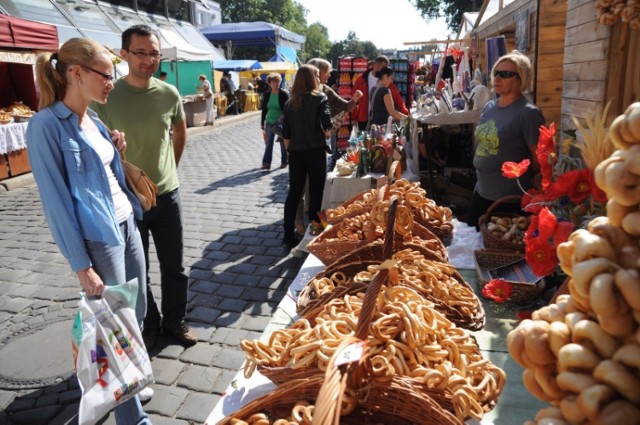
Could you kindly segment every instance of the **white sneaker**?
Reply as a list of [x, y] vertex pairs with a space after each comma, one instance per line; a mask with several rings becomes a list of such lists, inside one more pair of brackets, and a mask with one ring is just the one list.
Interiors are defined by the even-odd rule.
[[144, 402], [149, 400], [153, 397], [154, 393], [154, 390], [149, 386], [147, 386], [138, 393], [138, 395], [140, 402]]

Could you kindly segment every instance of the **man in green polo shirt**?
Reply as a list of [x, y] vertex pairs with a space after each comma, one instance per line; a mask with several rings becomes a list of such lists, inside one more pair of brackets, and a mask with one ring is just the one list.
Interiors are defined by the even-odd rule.
[[[122, 47], [120, 54], [128, 63], [130, 73], [117, 81], [106, 105], [94, 104], [90, 105], [109, 128], [116, 128], [125, 133], [127, 142], [126, 159], [143, 170], [158, 187], [157, 206], [144, 213], [144, 217], [138, 224], [144, 247], [147, 269], [147, 285], [148, 307], [143, 333], [148, 350], [153, 346], [161, 328], [186, 346], [194, 345], [198, 339], [185, 323], [188, 281], [183, 264], [183, 227], [177, 168], [186, 143], [186, 122], [180, 95], [175, 87], [153, 77], [158, 68], [161, 56], [159, 35], [147, 25], [137, 25], [127, 29], [122, 35]], [[149, 232], [153, 236], [161, 271], [162, 302], [160, 310], [151, 291], [148, 271], [149, 261]]]

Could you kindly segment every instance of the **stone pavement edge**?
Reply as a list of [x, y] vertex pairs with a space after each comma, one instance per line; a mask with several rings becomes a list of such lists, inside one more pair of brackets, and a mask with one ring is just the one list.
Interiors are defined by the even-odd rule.
[[[186, 350], [170, 338], [161, 337], [151, 353], [155, 396], [143, 406], [155, 425], [202, 424], [243, 363], [244, 355], [239, 346], [240, 339], [259, 337], [303, 262], [305, 257], [293, 257], [281, 244], [283, 207], [288, 184], [288, 170], [260, 171], [261, 159], [264, 149], [258, 111], [215, 120], [214, 126], [190, 128], [187, 145], [179, 169], [184, 218], [185, 266], [189, 279], [188, 310], [187, 320], [198, 336], [199, 342]], [[76, 312], [80, 288], [79, 282], [54, 243], [45, 222], [37, 189], [32, 179], [27, 175], [0, 188], [0, 353], [0, 425], [27, 424], [76, 424], [80, 393], [74, 374], [70, 340], [71, 322]], [[152, 245], [150, 273], [154, 294], [160, 299], [159, 272], [154, 248]], [[100, 424], [116, 424], [111, 413]], [[274, 163], [280, 160], [278, 150], [274, 149]]]

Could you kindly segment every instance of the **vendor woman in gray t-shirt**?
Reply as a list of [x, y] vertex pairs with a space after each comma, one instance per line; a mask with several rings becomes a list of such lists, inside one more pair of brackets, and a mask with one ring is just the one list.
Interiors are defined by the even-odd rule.
[[[499, 58], [492, 69], [491, 76], [493, 89], [498, 98], [488, 103], [484, 108], [475, 131], [476, 149], [473, 163], [476, 170], [477, 180], [473, 196], [468, 209], [465, 221], [472, 226], [478, 226], [478, 220], [495, 201], [510, 195], [523, 195], [515, 180], [503, 177], [501, 171], [502, 164], [506, 161], [519, 162], [528, 158], [531, 162], [529, 169], [519, 180], [525, 191], [532, 186], [533, 176], [540, 170], [535, 154], [540, 128], [545, 122], [543, 115], [539, 109], [523, 95], [530, 86], [532, 77], [532, 68], [530, 60], [523, 54], [515, 51]], [[510, 212], [520, 212], [520, 202], [509, 203], [505, 202], [498, 205], [493, 211]]]

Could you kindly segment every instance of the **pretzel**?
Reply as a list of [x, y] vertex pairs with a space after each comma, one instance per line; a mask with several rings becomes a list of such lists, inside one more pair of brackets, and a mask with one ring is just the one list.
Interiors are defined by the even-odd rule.
[[577, 397], [574, 395], [570, 395], [560, 400], [559, 406], [561, 410], [563, 418], [564, 418], [571, 423], [582, 423], [586, 418], [584, 414], [579, 407], [577, 401]]
[[566, 371], [562, 371], [556, 377], [556, 382], [559, 388], [565, 391], [577, 394], [581, 393], [585, 389], [599, 382], [594, 378], [592, 374], [580, 373]]
[[586, 346], [590, 349], [595, 350], [601, 358], [611, 358], [620, 345], [617, 339], [605, 332], [598, 323], [590, 320], [581, 320], [573, 326], [572, 338], [573, 342]]
[[594, 385], [584, 389], [577, 398], [577, 403], [582, 413], [590, 420], [595, 420], [604, 405], [612, 400], [616, 396], [616, 392], [609, 386], [599, 384], [601, 385]]
[[599, 381], [608, 385], [617, 391], [621, 395], [631, 402], [638, 404], [640, 401], [640, 379], [619, 363], [609, 360], [603, 360], [593, 371], [594, 377]]
[[582, 370], [591, 370], [599, 364], [601, 359], [588, 348], [576, 343], [570, 343], [561, 348], [558, 353], [558, 371], [565, 371], [577, 369]]

